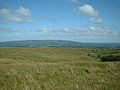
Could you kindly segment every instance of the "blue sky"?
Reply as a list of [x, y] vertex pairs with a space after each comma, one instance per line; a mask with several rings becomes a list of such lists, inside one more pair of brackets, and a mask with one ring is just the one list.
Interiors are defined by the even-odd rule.
[[120, 17], [119, 19], [120, 13], [120, 0], [0, 0], [0, 42], [4, 41], [25, 40], [69, 40], [83, 42], [103, 42], [120, 43]]

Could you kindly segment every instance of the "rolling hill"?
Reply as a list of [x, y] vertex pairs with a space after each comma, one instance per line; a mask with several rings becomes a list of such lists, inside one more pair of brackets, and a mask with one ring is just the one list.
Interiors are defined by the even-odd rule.
[[0, 47], [67, 47], [82, 48], [119, 48], [120, 47], [120, 43], [85, 43], [72, 41], [62, 40], [27, 40], [23, 41], [14, 41], [0, 42]]

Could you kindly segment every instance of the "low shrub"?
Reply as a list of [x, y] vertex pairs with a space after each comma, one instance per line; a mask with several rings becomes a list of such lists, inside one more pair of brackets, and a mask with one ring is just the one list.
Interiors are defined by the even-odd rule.
[[120, 61], [120, 55], [106, 55], [108, 56], [103, 56], [101, 57], [101, 61]]

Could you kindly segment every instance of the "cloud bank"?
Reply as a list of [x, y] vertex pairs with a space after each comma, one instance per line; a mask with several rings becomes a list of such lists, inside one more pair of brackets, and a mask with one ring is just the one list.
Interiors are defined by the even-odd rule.
[[120, 37], [120, 32], [116, 32], [112, 30], [112, 28], [105, 26], [98, 26], [94, 27], [96, 26], [92, 26], [85, 29], [82, 29], [68, 28], [67, 27], [63, 28], [59, 28], [45, 29], [47, 28], [36, 29], [37, 32], [44, 33], [55, 33], [53, 34], [57, 33], [55, 34], [59, 33], [68, 34], [72, 36], [85, 37], [89, 37], [87, 38], [91, 37], [95, 37], [95, 38], [99, 37], [103, 38], [104, 37]]

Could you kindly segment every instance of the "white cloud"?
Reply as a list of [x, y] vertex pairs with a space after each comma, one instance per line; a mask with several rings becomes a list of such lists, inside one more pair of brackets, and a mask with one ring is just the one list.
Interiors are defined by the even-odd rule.
[[90, 28], [89, 26], [88, 33], [94, 37], [120, 37], [120, 33], [116, 33], [116, 32], [112, 30], [112, 28], [106, 26], [102, 26], [96, 27], [91, 26]]
[[9, 19], [6, 19], [10, 22], [19, 22], [17, 23], [22, 22], [22, 19], [20, 17], [14, 16], [11, 15], [11, 16], [6, 17]]
[[93, 8], [93, 6], [86, 4], [85, 5], [78, 7], [77, 12], [80, 13], [92, 16], [99, 16], [99, 15], [98, 11]]
[[97, 38], [120, 38], [120, 32], [115, 32], [112, 28], [105, 26], [98, 26], [96, 27], [92, 26], [90, 27], [89, 27], [83, 30], [77, 29], [76, 31], [70, 32], [73, 34], [77, 37], [83, 37], [92, 38], [90, 37]]
[[37, 32], [41, 32], [50, 33], [70, 33], [70, 28], [64, 27], [66, 28], [54, 28], [48, 29], [44, 28], [36, 29]]
[[61, 34], [71, 35], [77, 37], [89, 37], [87, 38], [91, 37], [95, 37], [95, 38], [99, 37], [103, 38], [101, 37], [120, 37], [120, 32], [115, 32], [112, 28], [105, 26], [95, 26], [97, 27], [92, 26], [85, 29], [82, 29], [68, 28], [67, 27], [63, 28], [56, 28], [48, 29], [44, 28], [35, 30], [38, 32], [52, 33], [56, 34], [60, 33], [58, 34], [62, 33]]
[[85, 4], [82, 6], [78, 7], [76, 11], [80, 14], [83, 14], [91, 16], [92, 18], [89, 19], [90, 22], [97, 24], [103, 23], [104, 22], [102, 18], [100, 18], [100, 15], [98, 11], [94, 8], [93, 7], [92, 5]]
[[20, 8], [16, 10], [17, 13], [24, 16], [28, 16], [31, 15], [31, 11], [27, 8], [19, 7]]
[[101, 18], [97, 18], [93, 17], [88, 20], [91, 21], [93, 23], [99, 23], [97, 24], [102, 23], [103, 23], [103, 20]]
[[7, 9], [0, 9], [0, 15], [1, 19], [0, 17], [0, 22], [21, 22], [22, 21], [20, 17], [18, 17], [18, 16], [11, 13], [11, 10]]
[[64, 28], [65, 33], [66, 32], [69, 32], [69, 28], [65, 27], [67, 28]]
[[92, 26], [88, 28], [88, 32], [92, 34], [112, 34], [112, 29], [106, 26], [98, 26], [94, 27], [96, 26]]
[[37, 28], [37, 32], [47, 32], [49, 31], [45, 28], [40, 29], [42, 28], [38, 29]]
[[120, 37], [120, 32], [118, 32], [114, 31], [114, 28], [113, 27], [105, 26], [90, 26], [92, 27], [87, 27], [83, 29], [71, 28], [66, 27], [64, 28], [53, 28], [49, 29], [49, 28], [36, 29], [37, 32], [52, 33], [56, 34], [60, 34], [69, 35], [77, 37], [86, 37], [90, 38], [88, 37], [102, 38], [114, 38], [118, 37], [116, 38]]
[[[31, 11], [28, 9], [26, 9], [22, 7], [20, 7], [20, 8], [16, 10], [4, 9], [0, 9], [0, 23], [16, 22], [18, 23], [22, 22], [33, 23], [33, 20], [28, 18], [31, 18], [30, 14], [31, 16]], [[23, 16], [24, 16], [24, 17], [23, 18]]]
[[29, 20], [26, 20], [26, 22], [31, 23], [35, 23], [35, 21], [31, 19], [27, 19]]
[[8, 9], [0, 9], [0, 16], [7, 16], [11, 11]]

